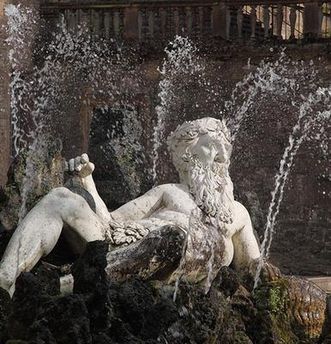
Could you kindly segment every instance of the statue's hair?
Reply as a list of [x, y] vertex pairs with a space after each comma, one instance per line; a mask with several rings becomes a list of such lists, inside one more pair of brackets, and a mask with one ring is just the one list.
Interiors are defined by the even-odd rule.
[[[212, 132], [220, 138], [218, 139], [228, 141], [227, 147], [231, 147], [231, 134], [224, 121], [209, 117], [199, 119], [192, 121], [188, 121], [177, 127], [177, 129], [169, 136], [167, 141], [169, 150], [172, 157], [172, 160], [181, 178], [187, 173], [190, 160], [190, 150], [196, 143], [200, 136]], [[227, 151], [229, 158], [231, 154], [231, 148]]]

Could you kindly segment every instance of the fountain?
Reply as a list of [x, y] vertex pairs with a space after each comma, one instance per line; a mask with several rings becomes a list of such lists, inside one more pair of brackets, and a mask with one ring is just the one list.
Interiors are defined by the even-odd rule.
[[[330, 120], [331, 112], [331, 89], [325, 89], [319, 88], [315, 94], [310, 94], [305, 102], [300, 106], [299, 117], [297, 122], [293, 128], [289, 138], [289, 143], [285, 150], [280, 163], [279, 171], [276, 176], [275, 181], [275, 188], [272, 194], [272, 199], [269, 207], [264, 237], [261, 248], [261, 257], [258, 266], [254, 282], [254, 289], [257, 287], [259, 280], [262, 267], [265, 259], [269, 258], [269, 253], [272, 241], [276, 219], [278, 214], [283, 197], [285, 184], [291, 169], [295, 156], [302, 143], [307, 137], [314, 126], [317, 122], [322, 129], [326, 122]], [[316, 105], [320, 107], [325, 108], [324, 112], [316, 109]]]
[[[4, 310], [0, 333], [5, 326], [4, 339], [40, 340], [40, 334], [48, 332], [46, 342], [68, 342], [67, 334], [75, 327], [75, 339], [88, 343], [107, 341], [123, 342], [151, 340], [176, 343], [210, 341], [226, 343], [242, 336], [248, 343], [252, 340], [267, 340], [280, 331], [283, 340], [315, 340], [321, 333], [326, 310], [325, 292], [304, 280], [285, 276], [267, 262], [286, 183], [300, 146], [307, 139], [320, 138], [330, 117], [330, 88], [318, 86], [318, 72], [313, 65], [293, 61], [282, 51], [276, 61], [261, 62], [256, 68], [250, 58], [247, 67], [251, 72], [235, 87], [227, 101], [221, 98], [225, 87], [211, 78], [208, 64], [189, 39], [177, 36], [165, 50], [166, 56], [159, 70], [158, 104], [155, 108], [154, 128], [149, 132], [129, 93], [145, 86], [140, 69], [131, 67], [130, 53], [115, 41], [111, 49], [106, 48], [107, 42], [91, 37], [83, 26], [74, 31], [62, 20], [52, 38], [41, 50], [34, 66], [19, 67], [18, 57], [27, 42], [19, 29], [33, 13], [27, 8], [10, 5], [6, 9], [12, 70], [11, 92], [14, 155], [26, 154], [20, 197], [18, 225], [0, 264], [0, 305]], [[233, 187], [229, 173], [230, 157], [235, 164], [243, 157], [235, 149], [240, 143], [243, 128], [268, 101], [288, 99], [296, 122], [290, 135], [276, 177], [264, 233], [264, 238], [260, 251], [254, 234], [249, 214], [243, 206], [234, 200]], [[91, 174], [98, 177], [98, 169], [118, 167], [123, 180], [122, 191], [128, 190], [129, 197], [135, 199], [110, 212], [99, 195]], [[101, 154], [96, 167], [83, 152], [87, 145], [77, 148], [62, 123], [83, 105], [90, 112], [84, 124], [89, 128], [90, 156]], [[42, 190], [34, 202], [29, 200], [37, 185], [43, 184], [50, 141], [57, 139], [56, 156], [62, 149], [62, 140], [67, 152], [77, 152], [78, 156], [66, 163], [60, 157], [57, 166], [61, 181]], [[73, 267], [58, 266], [52, 262], [35, 264], [52, 251], [59, 240], [62, 229], [74, 235], [67, 242], [83, 253]], [[68, 272], [72, 273], [75, 284], [70, 295], [59, 296], [59, 276], [64, 277]], [[180, 184], [158, 184], [167, 177], [170, 155], [180, 177]], [[66, 164], [69, 179], [78, 181], [81, 192], [63, 187], [63, 169]], [[145, 162], [150, 160], [154, 187], [148, 191], [142, 180], [149, 169]], [[27, 320], [28, 308], [26, 302], [29, 292], [34, 303], [42, 306]], [[5, 289], [14, 294], [12, 314], [6, 315], [8, 300]], [[26, 320], [25, 326], [9, 327], [10, 321], [17, 318]], [[62, 340], [56, 325], [63, 315], [65, 322]], [[177, 126], [168, 140], [170, 154], [165, 153], [165, 137]], [[146, 159], [147, 147], [152, 147], [151, 160]], [[261, 325], [260, 339], [253, 329]], [[242, 317], [241, 310], [249, 315], [247, 320]], [[210, 108], [217, 118], [210, 118]], [[289, 315], [284, 321], [282, 314]]]
[[197, 54], [197, 49], [187, 37], [176, 36], [174, 40], [170, 42], [168, 47], [165, 48], [166, 57], [163, 62], [162, 66], [159, 70], [161, 77], [159, 84], [159, 91], [158, 96], [160, 101], [158, 106], [156, 108], [157, 119], [153, 134], [153, 164], [152, 169], [154, 186], [157, 183], [157, 177], [163, 172], [158, 170], [159, 151], [162, 145], [162, 141], [165, 139], [166, 121], [170, 119], [174, 112], [174, 108], [181, 100], [178, 95], [176, 87], [179, 82], [184, 89], [185, 85], [185, 81], [197, 76], [203, 80], [204, 66]]

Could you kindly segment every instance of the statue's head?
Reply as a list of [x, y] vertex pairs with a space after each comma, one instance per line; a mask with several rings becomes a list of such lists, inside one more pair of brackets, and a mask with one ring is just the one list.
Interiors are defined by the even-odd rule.
[[226, 126], [225, 122], [211, 117], [207, 117], [201, 119], [185, 122], [176, 129], [168, 138], [168, 147], [172, 157], [173, 162], [179, 174], [181, 179], [185, 177], [193, 161], [197, 160], [207, 168], [215, 169], [215, 165], [221, 164], [228, 166], [230, 162], [230, 158], [232, 149], [230, 132]]
[[[208, 117], [184, 123], [177, 128], [168, 138], [168, 147], [172, 157], [173, 162], [179, 174], [181, 182], [189, 185], [191, 191], [195, 196], [197, 204], [207, 213], [216, 216], [220, 209], [224, 204], [224, 197], [225, 193], [232, 194], [232, 183], [228, 176], [228, 170], [232, 148], [231, 141], [231, 136], [224, 121]], [[227, 211], [223, 208], [223, 219], [231, 215], [224, 215]]]

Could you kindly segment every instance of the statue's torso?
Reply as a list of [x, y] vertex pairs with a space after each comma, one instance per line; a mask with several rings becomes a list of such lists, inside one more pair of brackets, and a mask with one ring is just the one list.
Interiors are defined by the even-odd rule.
[[[193, 212], [197, 207], [196, 203], [193, 196], [186, 185], [182, 184], [165, 184], [160, 186], [163, 193], [162, 201], [160, 206], [149, 218], [155, 221], [160, 220], [167, 222], [171, 221], [175, 224], [180, 226], [188, 231], [190, 224], [190, 218]], [[244, 226], [247, 219], [247, 210], [238, 202], [234, 201], [232, 209], [233, 213], [233, 222], [229, 224], [223, 224], [222, 231], [227, 238], [231, 238], [238, 230]]]

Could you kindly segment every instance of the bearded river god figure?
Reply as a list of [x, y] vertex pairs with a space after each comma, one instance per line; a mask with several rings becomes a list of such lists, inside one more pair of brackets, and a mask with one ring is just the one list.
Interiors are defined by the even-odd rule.
[[[28, 214], [20, 224], [14, 233], [3, 256], [0, 267], [0, 286], [8, 291], [13, 292], [16, 279], [21, 272], [31, 270], [40, 259], [51, 252], [60, 237], [64, 224], [68, 225], [72, 234], [80, 239], [74, 244], [100, 240], [109, 240], [110, 248], [107, 259], [108, 264], [106, 270], [110, 277], [119, 279], [131, 274], [138, 274], [147, 278], [153, 274], [167, 276], [168, 279], [177, 267], [183, 252], [183, 258], [180, 265], [180, 274], [194, 281], [212, 281], [220, 268], [233, 262], [236, 269], [246, 269], [260, 257], [258, 245], [254, 235], [250, 217], [244, 206], [234, 200], [232, 182], [229, 175], [229, 167], [232, 148], [230, 134], [224, 122], [211, 118], [204, 118], [180, 125], [169, 137], [168, 146], [175, 166], [179, 174], [180, 184], [168, 184], [157, 186], [138, 198], [131, 201], [110, 213], [98, 193], [92, 177], [94, 166], [86, 154], [69, 161], [67, 168], [78, 176], [83, 187], [93, 198], [95, 205], [95, 212], [83, 197], [64, 187], [54, 189], [41, 200]], [[176, 251], [175, 258], [170, 258], [172, 249]], [[177, 246], [171, 245], [171, 240], [176, 240]], [[162, 255], [163, 263], [156, 263]], [[145, 268], [140, 261], [145, 261]]]

